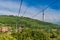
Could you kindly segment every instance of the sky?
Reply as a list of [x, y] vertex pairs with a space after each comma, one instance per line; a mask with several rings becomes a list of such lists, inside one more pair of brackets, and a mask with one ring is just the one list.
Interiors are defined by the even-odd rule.
[[[46, 21], [46, 22], [52, 22], [52, 23], [60, 24], [60, 0], [24, 0], [22, 1], [21, 11], [20, 14], [19, 14], [20, 16], [29, 17], [34, 19], [37, 19], [42, 21], [42, 14], [43, 12], [41, 12], [43, 9], [47, 8], [46, 10], [44, 10], [45, 16], [44, 16], [44, 21]], [[15, 16], [18, 15], [18, 11], [19, 11], [20, 4], [21, 0], [0, 0], [0, 15], [14, 15]], [[36, 14], [38, 14], [37, 16]], [[51, 3], [53, 3], [51, 4]], [[54, 3], [53, 2], [54, 2]], [[48, 8], [47, 8], [48, 7]], [[35, 15], [35, 16], [34, 15]], [[34, 17], [33, 17], [34, 16]]]

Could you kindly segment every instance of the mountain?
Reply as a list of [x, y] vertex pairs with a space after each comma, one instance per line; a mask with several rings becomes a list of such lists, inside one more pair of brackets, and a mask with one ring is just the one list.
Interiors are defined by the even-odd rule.
[[19, 17], [11, 15], [7, 16], [8, 15], [1, 15], [0, 18], [0, 26], [10, 26], [15, 28], [16, 27], [16, 23], [17, 23], [17, 27], [21, 26], [22, 25], [29, 28], [33, 29], [37, 29], [46, 28], [60, 28], [60, 25], [55, 24], [47, 22], [44, 22], [39, 20], [33, 19], [26, 17]]

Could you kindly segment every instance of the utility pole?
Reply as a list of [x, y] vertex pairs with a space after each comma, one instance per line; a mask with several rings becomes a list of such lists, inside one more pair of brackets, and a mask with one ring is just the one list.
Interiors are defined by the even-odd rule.
[[43, 12], [42, 15], [42, 21], [44, 21], [44, 10], [41, 12]]

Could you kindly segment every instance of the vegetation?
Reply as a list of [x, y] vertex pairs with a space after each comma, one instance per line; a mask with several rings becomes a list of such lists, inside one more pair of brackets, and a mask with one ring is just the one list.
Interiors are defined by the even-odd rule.
[[[60, 40], [60, 33], [59, 35], [60, 32], [54, 31], [56, 32], [52, 31], [51, 33], [44, 31], [43, 32], [40, 30], [32, 30], [28, 28], [25, 28], [24, 30], [16, 32], [14, 30], [11, 34], [5, 33], [1, 33], [0, 36], [0, 40], [53, 40], [51, 39], [56, 40]], [[52, 33], [56, 36], [54, 38], [50, 38], [50, 36]]]
[[[0, 31], [0, 40], [60, 40], [60, 29], [59, 31], [60, 25], [50, 23], [37, 20], [25, 17], [21, 17], [13, 16], [12, 15], [8, 16], [4, 15], [6, 16], [0, 16], [0, 27], [4, 27], [2, 26], [7, 27], [5, 26], [10, 27], [12, 27], [13, 32], [12, 30], [11, 34], [8, 34], [7, 32], [3, 32], [1, 33]], [[24, 29], [21, 31], [16, 32], [15, 29], [16, 31], [16, 21], [18, 21], [17, 29], [18, 28], [22, 25], [24, 26]], [[58, 29], [56, 30], [51, 30], [53, 29]], [[53, 37], [50, 36], [54, 35], [53, 36]]]
[[16, 21], [18, 21], [18, 26], [23, 25], [26, 27], [33, 29], [38, 29], [50, 27], [48, 28], [60, 28], [60, 25], [58, 25], [50, 23], [37, 20], [25, 17], [17, 17], [16, 19], [16, 16], [10, 16], [12, 15], [8, 16], [0, 16], [0, 26], [5, 26], [16, 27]]
[[6, 33], [2, 33], [1, 35], [0, 33], [0, 40], [18, 40], [16, 38], [12, 37], [13, 36]]

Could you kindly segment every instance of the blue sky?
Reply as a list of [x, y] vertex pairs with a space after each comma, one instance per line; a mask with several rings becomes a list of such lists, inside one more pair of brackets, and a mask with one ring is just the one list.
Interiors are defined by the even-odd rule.
[[[26, 9], [26, 14], [24, 16], [26, 17], [30, 17], [31, 19], [33, 15], [34, 15], [38, 13], [40, 14], [38, 15], [34, 17], [33, 17], [35, 19], [42, 20], [42, 12], [39, 11], [41, 11], [45, 8], [50, 4], [56, 0], [23, 0], [21, 11], [20, 16], [23, 16], [24, 12], [25, 12]], [[19, 5], [21, 0], [0, 0], [0, 15], [17, 15], [19, 9]], [[59, 25], [60, 21], [60, 17], [59, 19], [60, 15], [60, 0], [58, 0], [53, 4], [51, 5], [44, 11], [45, 15], [45, 21], [54, 23], [58, 23]]]
[[[55, 3], [50, 6], [49, 7], [53, 9], [60, 9], [60, 0], [55, 1], [57, 0], [24, 0], [27, 5], [29, 6], [33, 6], [38, 8], [40, 5], [44, 5], [42, 6], [46, 5], [46, 6], [52, 3], [52, 2], [57, 1]], [[30, 5], [28, 4], [31, 3]]]

